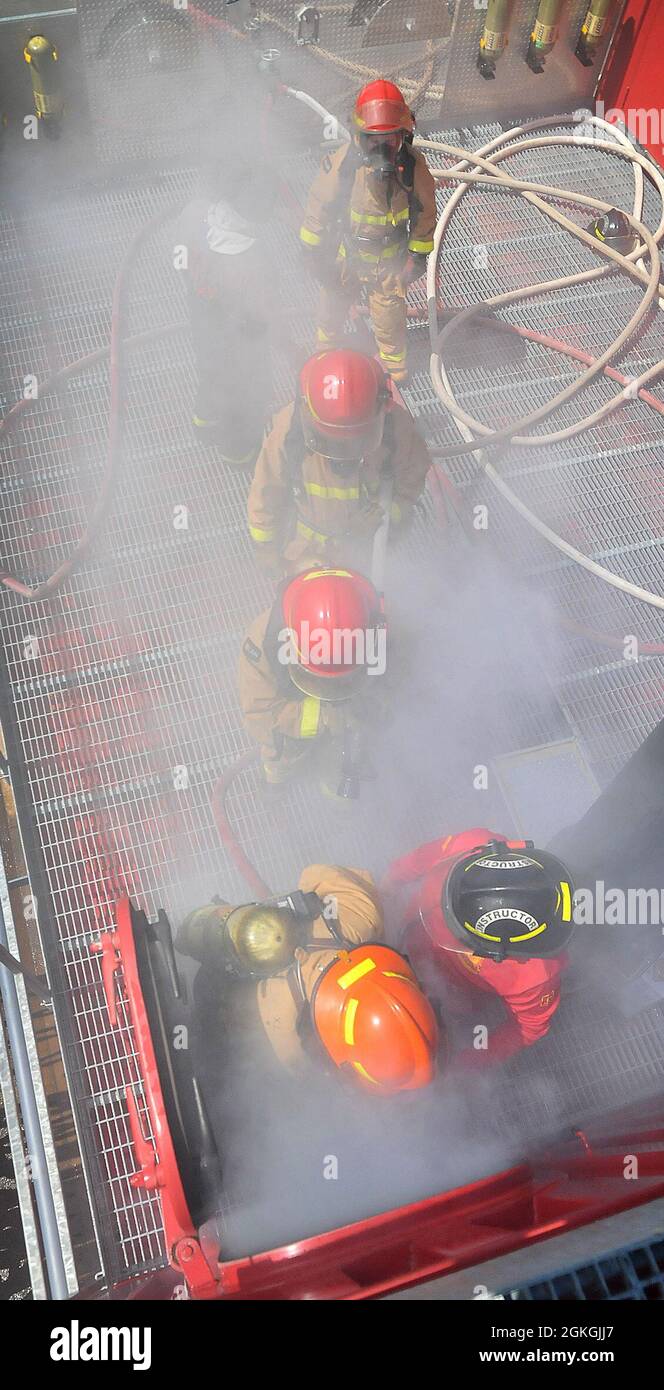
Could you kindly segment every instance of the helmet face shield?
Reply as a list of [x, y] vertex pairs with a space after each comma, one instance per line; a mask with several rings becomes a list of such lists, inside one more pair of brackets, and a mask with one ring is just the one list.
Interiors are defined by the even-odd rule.
[[381, 401], [374, 415], [362, 425], [352, 424], [329, 424], [317, 423], [307, 402], [303, 401], [301, 405], [301, 415], [303, 432], [306, 448], [326, 458], [344, 463], [356, 462], [367, 456], [379, 448], [383, 437], [385, 414], [385, 404]]
[[414, 117], [400, 89], [390, 82], [380, 79], [366, 85], [357, 95], [354, 106], [352, 119], [357, 133], [376, 134], [411, 134], [415, 127]]
[[319, 674], [304, 666], [294, 665], [289, 667], [290, 679], [297, 689], [306, 695], [325, 701], [340, 703], [350, 699], [359, 692], [366, 678], [366, 667], [359, 664], [354, 671], [346, 671], [342, 674], [333, 673]]

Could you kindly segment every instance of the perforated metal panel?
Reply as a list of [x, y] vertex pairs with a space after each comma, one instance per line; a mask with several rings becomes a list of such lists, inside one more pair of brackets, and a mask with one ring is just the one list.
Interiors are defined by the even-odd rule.
[[[524, 62], [538, 0], [514, 0], [509, 44], [498, 64], [496, 81], [484, 82], [476, 66], [487, 7], [472, 0], [345, 0], [318, 6], [318, 42], [304, 42], [298, 15], [302, 8], [288, 0], [238, 0], [230, 6], [219, 0], [178, 8], [157, 0], [126, 6], [110, 6], [106, 0], [81, 0], [78, 19], [97, 156], [104, 160], [146, 160], [181, 156], [193, 146], [213, 148], [222, 130], [227, 134], [238, 115], [238, 91], [252, 87], [263, 54], [270, 54], [269, 72], [280, 80], [312, 93], [346, 122], [355, 90], [374, 77], [385, 76], [398, 82], [420, 121], [469, 127], [487, 120], [578, 109], [589, 105], [622, 1], [617, 0], [613, 19], [591, 69], [583, 67], [573, 55], [587, 3], [579, 0], [564, 6], [559, 40], [541, 76], [534, 75]], [[238, 125], [246, 138], [247, 100]]]

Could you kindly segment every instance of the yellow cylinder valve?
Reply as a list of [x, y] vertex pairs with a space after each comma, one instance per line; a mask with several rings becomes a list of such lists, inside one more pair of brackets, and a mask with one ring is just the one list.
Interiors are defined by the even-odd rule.
[[586, 67], [592, 66], [597, 51], [606, 34], [614, 5], [614, 0], [591, 0], [580, 33], [575, 53], [578, 60]]
[[24, 58], [30, 69], [35, 113], [49, 133], [55, 133], [59, 127], [64, 105], [58, 68], [58, 53], [53, 43], [43, 35], [35, 35], [27, 43], [23, 52]]
[[513, 4], [513, 0], [489, 0], [486, 20], [480, 38], [477, 65], [482, 77], [488, 80], [494, 80], [497, 63], [508, 43]]
[[543, 73], [545, 69], [545, 61], [552, 51], [558, 39], [562, 0], [540, 0], [530, 37], [530, 42], [526, 57], [526, 62], [533, 72], [537, 74]]

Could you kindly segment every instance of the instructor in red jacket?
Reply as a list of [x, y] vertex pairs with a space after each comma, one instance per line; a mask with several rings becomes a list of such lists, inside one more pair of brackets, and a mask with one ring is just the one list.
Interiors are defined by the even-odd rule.
[[418, 886], [400, 911], [398, 922], [399, 945], [422, 971], [428, 967], [451, 984], [464, 985], [470, 994], [475, 988], [501, 996], [509, 1016], [489, 1037], [486, 1047], [470, 1046], [457, 1055], [456, 1064], [468, 1070], [502, 1062], [546, 1035], [560, 1000], [561, 977], [568, 963], [565, 949], [573, 928], [573, 886], [564, 865], [551, 854], [535, 849], [531, 841], [511, 841], [489, 830], [476, 828], [432, 841], [391, 864], [381, 886], [389, 894], [412, 883]]

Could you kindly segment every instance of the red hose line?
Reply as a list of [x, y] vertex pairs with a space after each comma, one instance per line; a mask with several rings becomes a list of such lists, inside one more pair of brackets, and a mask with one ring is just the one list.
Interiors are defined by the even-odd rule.
[[231, 766], [227, 768], [215, 784], [212, 793], [212, 804], [215, 821], [222, 842], [253, 893], [262, 901], [275, 896], [243, 851], [231, 825], [226, 807], [226, 799], [233, 782], [241, 773], [254, 765], [259, 757], [259, 750], [255, 749], [243, 754]]
[[[54, 373], [38, 385], [38, 399], [41, 399], [71, 377], [86, 369], [99, 363], [109, 356], [110, 343], [103, 347], [83, 356]], [[187, 327], [186, 321], [180, 323], [163, 325], [157, 328], [150, 329], [124, 339], [124, 347], [131, 347], [151, 341]], [[0, 439], [14, 427], [22, 413], [34, 403], [31, 397], [19, 399], [8, 411], [0, 423]]]
[[[554, 338], [522, 326], [514, 325], [491, 319], [491, 328], [533, 341], [585, 364], [591, 366], [597, 359], [583, 350], [564, 343]], [[645, 388], [640, 388], [637, 394], [640, 399], [664, 416], [664, 403]], [[619, 372], [609, 364], [603, 368], [603, 374], [615, 380], [624, 387], [629, 387], [632, 379]], [[435, 457], [439, 455], [450, 457], [449, 449], [441, 447], [430, 449], [430, 453]], [[615, 410], [626, 402], [617, 395], [615, 402]], [[481, 439], [478, 439], [478, 449], [482, 447]], [[664, 375], [664, 363], [661, 371]], [[486, 447], [491, 447], [490, 440]]]
[[[593, 356], [578, 348], [573, 347], [549, 336], [521, 326], [513, 325], [502, 325], [510, 331], [526, 339], [540, 343], [544, 346], [562, 353], [586, 365], [591, 365], [597, 360]], [[664, 403], [645, 388], [641, 388], [638, 393], [639, 398], [643, 400], [660, 414], [664, 415]], [[615, 380], [624, 386], [629, 386], [632, 379], [623, 375], [611, 366], [607, 364], [602, 373]], [[616, 405], [622, 404], [618, 399]]]
[[[560, 616], [559, 623], [574, 635], [588, 639], [602, 644], [624, 653], [625, 638], [601, 632], [574, 619]], [[643, 642], [637, 637], [639, 655], [664, 655], [664, 644], [653, 642]]]
[[243, 41], [247, 41], [248, 35], [227, 22], [211, 15], [207, 12], [200, 9], [199, 7], [188, 4], [186, 11], [200, 26], [203, 29], [217, 29], [229, 34], [234, 38]]

